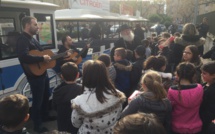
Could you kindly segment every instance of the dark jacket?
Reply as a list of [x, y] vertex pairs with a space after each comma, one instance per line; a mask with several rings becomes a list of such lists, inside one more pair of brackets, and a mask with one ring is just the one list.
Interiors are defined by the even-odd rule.
[[203, 84], [204, 89], [203, 100], [203, 101], [200, 108], [200, 116], [202, 120], [203, 124], [203, 129], [202, 127], [203, 132], [207, 132], [205, 131], [207, 130], [209, 125], [211, 122], [211, 121], [215, 119], [215, 83], [213, 83], [213, 84], [207, 87], [206, 84]]
[[31, 133], [27, 132], [26, 128], [21, 129], [23, 130], [19, 130], [12, 132], [7, 132], [3, 130], [1, 124], [0, 127], [0, 134], [29, 134]]
[[202, 23], [196, 28], [198, 28], [199, 34], [200, 36], [206, 38], [207, 34], [207, 33], [209, 30], [209, 25], [207, 24]]
[[135, 29], [134, 32], [135, 36], [138, 36], [140, 39], [141, 40], [145, 39], [144, 38], [144, 30], [140, 27], [139, 27]]
[[17, 44], [17, 50], [18, 58], [22, 67], [24, 72], [28, 79], [31, 78], [31, 79], [37, 77], [41, 77], [46, 76], [46, 71], [40, 76], [36, 76], [30, 73], [27, 68], [27, 64], [31, 64], [41, 62], [45, 61], [44, 60], [43, 56], [33, 56], [29, 54], [29, 51], [33, 50], [37, 50], [42, 51], [43, 49], [40, 45], [38, 41], [30, 36], [30, 35], [24, 32], [23, 32], [19, 38], [18, 37]]
[[[56, 62], [56, 67], [55, 65], [54, 69], [56, 72], [60, 72], [60, 68], [64, 63], [69, 62], [75, 62], [71, 59], [72, 60], [64, 60], [65, 57], [60, 57], [62, 58], [58, 58]], [[78, 50], [75, 46], [73, 46], [73, 45], [69, 48], [73, 50], [73, 52], [75, 52], [82, 55], [79, 55], [83, 58], [85, 58], [87, 55], [88, 49], [85, 49], [83, 52]], [[68, 49], [64, 46], [62, 45], [59, 49], [57, 53], [59, 54], [62, 53], [66, 52]]]
[[211, 49], [202, 56], [202, 58], [206, 59], [207, 58], [212, 58], [210, 59], [215, 60], [215, 44]]
[[129, 105], [127, 106], [123, 112], [122, 111], [121, 117], [126, 117], [124, 116], [140, 112], [147, 113], [151, 113], [155, 114], [164, 126], [168, 133], [170, 131], [171, 125], [171, 106], [170, 101], [166, 98], [161, 101], [156, 100], [152, 100], [148, 98], [151, 97], [152, 97], [155, 95], [151, 92], [145, 92], [141, 94], [138, 97], [131, 101]]
[[174, 40], [175, 44], [171, 45], [172, 57], [174, 57], [174, 61], [173, 62], [175, 65], [176, 66], [180, 63], [182, 59], [183, 51], [184, 50], [186, 46], [191, 45], [196, 45], [198, 48], [203, 46], [205, 43], [205, 39], [200, 37], [201, 36], [196, 35], [194, 36], [184, 35], [180, 36], [182, 37], [176, 37]]
[[71, 103], [70, 101], [82, 93], [81, 86], [75, 83], [76, 84], [67, 84], [64, 82], [56, 88], [53, 92], [53, 100], [52, 100], [54, 108], [56, 109], [57, 113], [57, 120], [58, 130], [61, 131], [66, 131], [72, 133], [77, 133], [78, 128], [77, 130], [75, 127], [74, 128], [71, 122], [71, 114], [72, 112]]
[[[111, 51], [111, 60], [114, 61], [113, 58], [115, 49], [118, 48], [122, 47], [126, 49], [131, 50], [133, 52], [137, 46], [142, 45], [141, 42], [140, 38], [136, 36], [134, 36], [134, 39], [131, 44], [128, 42], [123, 40], [125, 39], [121, 38], [114, 43], [114, 46]], [[135, 61], [134, 55], [133, 54], [132, 60]]]
[[130, 76], [131, 78], [130, 74], [131, 76], [132, 65], [128, 60], [124, 59], [125, 60], [118, 61], [113, 63], [114, 68], [115, 66], [116, 74], [115, 85], [117, 89], [121, 91], [126, 94], [127, 98], [128, 97], [130, 93], [131, 84], [131, 80]]
[[145, 57], [141, 57], [137, 59], [136, 62], [134, 62], [132, 66], [131, 77], [131, 88], [132, 92], [135, 90], [139, 90], [138, 87], [139, 87], [138, 83], [139, 84], [142, 74], [143, 66], [143, 62], [145, 61]]

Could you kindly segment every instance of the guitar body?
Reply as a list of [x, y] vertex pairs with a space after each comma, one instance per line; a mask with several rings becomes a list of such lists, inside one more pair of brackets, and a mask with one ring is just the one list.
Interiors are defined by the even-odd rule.
[[[27, 69], [31, 71], [29, 72], [35, 75], [38, 76], [39, 76], [43, 74], [47, 69], [52, 68], [56, 65], [56, 60], [52, 60], [49, 62], [41, 62], [33, 64], [29, 64], [27, 65], [29, 69]], [[38, 56], [49, 55], [50, 57], [54, 55], [54, 53], [50, 50], [39, 51], [37, 50], [33, 50], [29, 51], [29, 54], [33, 56]]]
[[78, 59], [76, 61], [72, 61], [77, 65], [80, 64], [82, 61], [82, 57], [80, 56], [79, 55], [77, 52], [75, 52], [71, 55], [70, 56], [68, 59], [71, 59], [75, 57]]

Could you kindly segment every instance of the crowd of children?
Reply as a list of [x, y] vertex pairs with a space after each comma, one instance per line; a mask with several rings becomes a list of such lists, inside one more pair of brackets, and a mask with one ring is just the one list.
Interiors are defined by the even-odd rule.
[[[83, 63], [82, 70], [82, 80], [79, 85], [76, 81], [79, 77], [79, 71], [77, 65], [71, 62], [64, 63], [61, 67], [61, 76], [63, 83], [54, 89], [52, 102], [54, 107], [57, 112], [57, 130], [60, 132], [67, 132], [73, 134], [145, 134], [213, 134], [215, 130], [215, 61], [211, 61], [203, 64], [200, 58], [201, 53], [199, 53], [200, 48], [204, 43], [204, 39], [197, 36], [196, 30], [190, 22], [184, 26], [182, 36], [175, 32], [174, 37], [167, 33], [157, 36], [153, 34], [152, 37], [148, 37], [142, 41], [142, 45], [138, 45], [134, 51], [130, 51], [123, 47], [114, 48], [113, 62], [109, 55], [103, 54], [98, 57], [98, 60], [89, 60]], [[18, 94], [3, 97], [0, 101], [0, 133], [7, 134], [12, 132], [23, 133], [28, 133], [24, 128], [24, 123], [28, 120], [29, 116], [28, 111], [29, 107], [27, 98]], [[128, 99], [136, 89], [140, 92], [128, 103]], [[130, 58], [133, 54], [134, 58]], [[190, 40], [191, 38], [196, 40]]]

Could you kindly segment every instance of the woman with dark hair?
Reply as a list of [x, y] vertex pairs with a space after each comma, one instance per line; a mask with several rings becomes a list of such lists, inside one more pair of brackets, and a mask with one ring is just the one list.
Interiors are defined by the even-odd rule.
[[79, 96], [72, 100], [71, 101], [73, 109], [71, 120], [72, 120], [72, 124], [79, 129], [78, 133], [81, 134], [101, 134], [105, 133], [112, 134], [112, 130], [114, 125], [119, 118], [122, 110], [122, 106], [125, 101], [126, 98], [124, 94], [116, 89], [110, 80], [108, 76], [106, 67], [104, 63], [100, 61], [96, 60], [97, 61], [89, 60], [84, 63], [83, 68], [83, 82], [82, 84], [83, 94]]
[[186, 46], [183, 52], [182, 61], [183, 62], [189, 62], [194, 64], [196, 69], [196, 73], [194, 78], [194, 82], [201, 83], [201, 71], [200, 69], [203, 63], [201, 61], [199, 54], [198, 48], [194, 45], [189, 45], [187, 46]]

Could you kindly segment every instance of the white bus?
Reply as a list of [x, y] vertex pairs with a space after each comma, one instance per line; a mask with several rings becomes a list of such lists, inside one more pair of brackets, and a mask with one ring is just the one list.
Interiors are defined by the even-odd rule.
[[[124, 24], [128, 24], [133, 27], [138, 23], [145, 26], [148, 21], [149, 20], [139, 17], [138, 19], [138, 17], [122, 15], [105, 11], [101, 11], [86, 9], [60, 9], [62, 10], [57, 10], [55, 11], [55, 15], [57, 34], [58, 46], [62, 45], [61, 40], [61, 38], [65, 35], [70, 35], [73, 39], [74, 45], [79, 48], [83, 48], [86, 45], [87, 39], [83, 39], [83, 34], [82, 30], [87, 24], [89, 32], [96, 24], [99, 24], [101, 28], [101, 38], [99, 39], [94, 39], [88, 52], [87, 56], [83, 61], [90, 59], [95, 59], [102, 53], [110, 54], [110, 50], [113, 46], [114, 42], [119, 39], [120, 36], [118, 30], [119, 27]], [[88, 38], [90, 39], [91, 37], [89, 34]], [[78, 67], [81, 68], [81, 65]]]
[[[20, 93], [27, 96], [31, 100], [32, 98], [29, 85], [18, 60], [16, 52], [16, 41], [18, 37], [22, 31], [21, 23], [20, 22], [22, 17], [26, 15], [28, 16], [32, 16], [36, 17], [40, 28], [39, 34], [35, 36], [43, 47], [46, 49], [50, 49], [56, 52], [57, 44], [57, 40], [56, 36], [55, 23], [54, 12], [57, 8], [59, 6], [54, 4], [43, 2], [37, 1], [33, 1], [27, 0], [29, 1], [17, 0], [1, 0], [0, 7], [0, 98], [4, 96], [9, 94]], [[50, 87], [51, 87], [50, 91], [60, 83], [60, 79], [52, 69], [48, 69], [48, 73], [50, 80]]]

